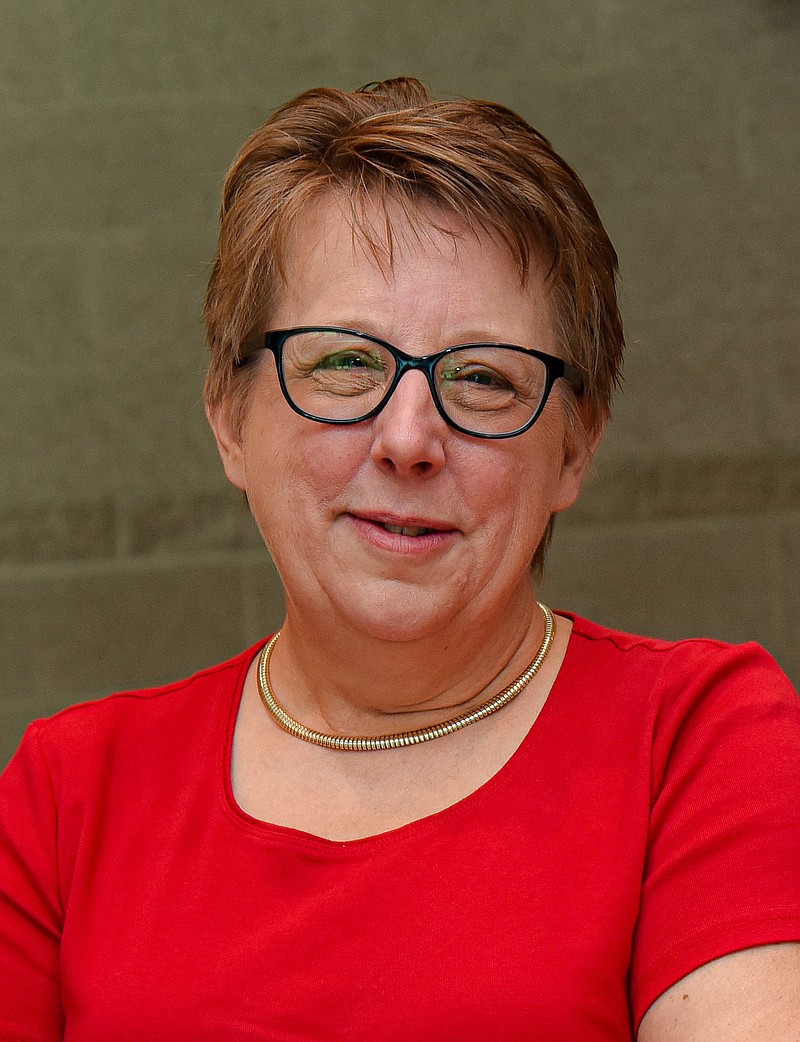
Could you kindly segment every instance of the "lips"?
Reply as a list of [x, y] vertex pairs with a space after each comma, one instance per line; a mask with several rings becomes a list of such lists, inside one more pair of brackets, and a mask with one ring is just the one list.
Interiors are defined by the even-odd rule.
[[391, 515], [382, 513], [353, 512], [351, 516], [362, 522], [377, 526], [390, 534], [416, 538], [437, 534], [444, 534], [456, 531], [455, 527], [447, 522], [426, 518]]
[[418, 515], [404, 515], [381, 512], [348, 512], [344, 515], [363, 547], [370, 553], [377, 554], [382, 567], [420, 567], [426, 562], [430, 564], [449, 552], [457, 543], [460, 530], [447, 521]]

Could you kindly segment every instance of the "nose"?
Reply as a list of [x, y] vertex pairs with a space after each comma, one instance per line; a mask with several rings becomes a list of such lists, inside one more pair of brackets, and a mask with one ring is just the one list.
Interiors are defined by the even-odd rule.
[[417, 370], [404, 373], [388, 402], [373, 421], [372, 460], [383, 469], [401, 475], [433, 476], [442, 469], [445, 459], [445, 443], [449, 433], [449, 427], [436, 409], [425, 374]]

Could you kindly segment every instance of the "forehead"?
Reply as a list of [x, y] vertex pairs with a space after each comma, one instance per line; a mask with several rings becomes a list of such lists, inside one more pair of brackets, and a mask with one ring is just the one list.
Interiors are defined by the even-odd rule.
[[348, 255], [357, 263], [367, 262], [375, 266], [388, 281], [398, 266], [426, 254], [437, 256], [445, 263], [474, 248], [504, 255], [509, 271], [513, 268], [520, 286], [526, 285], [529, 265], [538, 275], [543, 268], [534, 259], [527, 264], [518, 262], [500, 234], [477, 220], [469, 220], [437, 203], [423, 199], [414, 201], [354, 196], [339, 190], [329, 190], [306, 203], [294, 218], [280, 254], [285, 286], [304, 274], [312, 257], [319, 259], [322, 252], [331, 261], [347, 261]]

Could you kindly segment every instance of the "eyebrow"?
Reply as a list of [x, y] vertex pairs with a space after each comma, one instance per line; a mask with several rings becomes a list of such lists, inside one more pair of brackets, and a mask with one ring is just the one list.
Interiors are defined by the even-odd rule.
[[[492, 344], [504, 344], [512, 346], [531, 347], [539, 348], [539, 344], [526, 344], [517, 339], [507, 337], [497, 332], [474, 331], [474, 327], [467, 327], [460, 330], [457, 337], [449, 337], [433, 346], [431, 354], [445, 348], [479, 343]], [[398, 341], [403, 338], [386, 335], [375, 327], [371, 322], [343, 319], [332, 322], [318, 323], [322, 326], [336, 326], [349, 329], [390, 343], [397, 347], [404, 347]]]

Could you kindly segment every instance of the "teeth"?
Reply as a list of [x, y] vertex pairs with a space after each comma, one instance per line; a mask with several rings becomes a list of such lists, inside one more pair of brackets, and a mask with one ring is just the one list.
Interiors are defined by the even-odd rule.
[[433, 529], [416, 526], [396, 526], [384, 523], [383, 527], [392, 534], [402, 534], [406, 536], [414, 537], [429, 533]]

